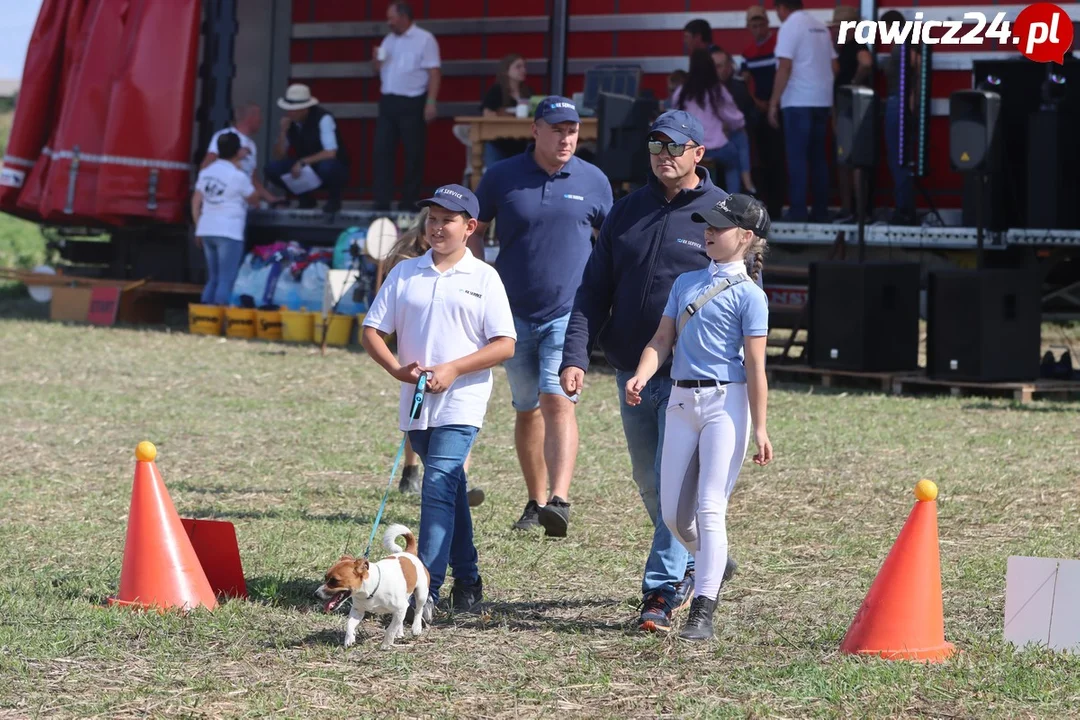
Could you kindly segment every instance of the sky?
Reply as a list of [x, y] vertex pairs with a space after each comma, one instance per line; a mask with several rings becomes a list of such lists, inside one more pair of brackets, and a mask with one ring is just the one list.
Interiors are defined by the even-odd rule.
[[3, 0], [4, 9], [0, 14], [0, 79], [21, 79], [28, 42], [31, 37], [43, 0]]

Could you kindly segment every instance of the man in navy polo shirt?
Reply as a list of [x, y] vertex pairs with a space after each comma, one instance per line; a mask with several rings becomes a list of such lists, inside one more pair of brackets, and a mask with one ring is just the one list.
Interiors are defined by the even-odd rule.
[[575, 156], [581, 119], [572, 101], [555, 95], [538, 103], [532, 129], [534, 141], [523, 153], [492, 165], [485, 173], [477, 190], [480, 207], [480, 225], [472, 237], [473, 253], [482, 258], [484, 230], [495, 219], [500, 249], [495, 265], [506, 287], [518, 334], [514, 358], [504, 363], [510, 384], [513, 404], [516, 411], [515, 443], [530, 497], [515, 528], [525, 530], [542, 525], [549, 536], [565, 537], [569, 521], [569, 491], [578, 449], [578, 432], [575, 413], [576, 396], [563, 392], [559, 377], [566, 326], [577, 287], [592, 250], [593, 231], [601, 226], [613, 202], [611, 185], [600, 169]]
[[[693, 558], [672, 534], [663, 521], [659, 491], [661, 462], [667, 407], [672, 386], [670, 357], [642, 390], [640, 403], [631, 407], [625, 400], [625, 386], [659, 323], [675, 279], [682, 273], [707, 267], [711, 261], [705, 251], [703, 229], [691, 216], [710, 210], [728, 194], [713, 184], [706, 170], [698, 166], [705, 154], [704, 131], [700, 122], [686, 111], [672, 109], [653, 121], [647, 140], [652, 172], [646, 185], [618, 201], [604, 223], [580, 284], [570, 316], [560, 374], [565, 392], [580, 393], [592, 349], [599, 338], [608, 363], [616, 370], [622, 424], [631, 460], [633, 476], [655, 530], [642, 584], [643, 600], [638, 626], [645, 631], [669, 632], [672, 614], [692, 602], [694, 585]], [[724, 581], [735, 571], [735, 563], [729, 559]]]

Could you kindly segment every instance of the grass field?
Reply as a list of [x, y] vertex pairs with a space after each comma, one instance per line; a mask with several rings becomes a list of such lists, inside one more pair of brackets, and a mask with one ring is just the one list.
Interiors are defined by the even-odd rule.
[[[770, 428], [778, 459], [766, 469], [746, 464], [729, 512], [730, 540], [741, 570], [721, 595], [717, 640], [704, 648], [631, 630], [651, 528], [631, 480], [612, 376], [592, 373], [580, 409], [582, 444], [573, 493], [571, 536], [562, 541], [510, 533], [525, 499], [513, 447], [512, 411], [502, 370], [474, 458], [473, 479], [489, 496], [474, 514], [487, 602], [483, 616], [440, 625], [386, 653], [379, 650], [381, 621], [365, 620], [357, 647], [341, 648], [344, 617], [316, 612], [312, 591], [345, 547], [361, 553], [397, 446], [395, 385], [361, 353], [203, 338], [175, 332], [77, 327], [13, 318], [0, 320], [0, 627], [0, 717], [553, 717], [1065, 717], [1080, 709], [1080, 659], [1044, 651], [1016, 651], [1003, 640], [1004, 575], [1008, 555], [1075, 557], [1080, 546], [1080, 404], [905, 398], [780, 386], [771, 393]], [[181, 516], [226, 518], [236, 524], [251, 598], [187, 617], [140, 614], [103, 606], [118, 587], [137, 441], [156, 442], [159, 467]], [[927, 666], [843, 657], [838, 645], [914, 502], [912, 487], [922, 476], [937, 480], [946, 634], [961, 652], [944, 666]], [[393, 493], [384, 521], [418, 525], [419, 501]]]

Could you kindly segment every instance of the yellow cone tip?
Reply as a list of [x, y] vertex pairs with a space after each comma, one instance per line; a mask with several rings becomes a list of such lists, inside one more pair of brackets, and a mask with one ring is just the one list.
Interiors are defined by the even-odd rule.
[[927, 479], [922, 479], [916, 485], [914, 491], [915, 497], [920, 501], [926, 502], [933, 501], [938, 497], [938, 488], [935, 483]]
[[153, 462], [156, 458], [157, 450], [153, 443], [146, 441], [142, 441], [137, 446], [135, 452], [137, 460], [144, 462]]

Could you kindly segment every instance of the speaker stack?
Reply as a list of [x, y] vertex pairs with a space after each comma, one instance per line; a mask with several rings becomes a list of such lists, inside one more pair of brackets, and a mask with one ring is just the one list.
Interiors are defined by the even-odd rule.
[[[961, 90], [953, 93], [950, 99], [950, 162], [954, 170], [968, 175], [968, 186], [975, 188], [974, 211], [977, 228], [977, 270], [939, 270], [930, 272], [928, 279], [928, 306], [927, 375], [934, 379], [981, 382], [1010, 381], [1033, 381], [1038, 379], [1041, 326], [1040, 280], [1037, 271], [1016, 269], [985, 269], [983, 258], [984, 212], [992, 201], [991, 189], [1000, 176], [1002, 164], [1002, 144], [1000, 123], [1001, 99], [998, 94], [983, 90]], [[965, 205], [965, 225], [969, 216]]]
[[[868, 372], [896, 372], [918, 370], [920, 266], [914, 263], [866, 262], [863, 226], [865, 221], [865, 201], [861, 196], [857, 201], [860, 226], [859, 240], [860, 254], [858, 263], [837, 261], [817, 262], [810, 265], [808, 296], [808, 340], [806, 352], [809, 365], [816, 368]], [[873, 172], [879, 161], [877, 101], [873, 89], [857, 86], [844, 86], [838, 89], [836, 104], [836, 139], [838, 160], [841, 164], [862, 169], [864, 178]], [[864, 183], [859, 183], [859, 192], [863, 195]]]

